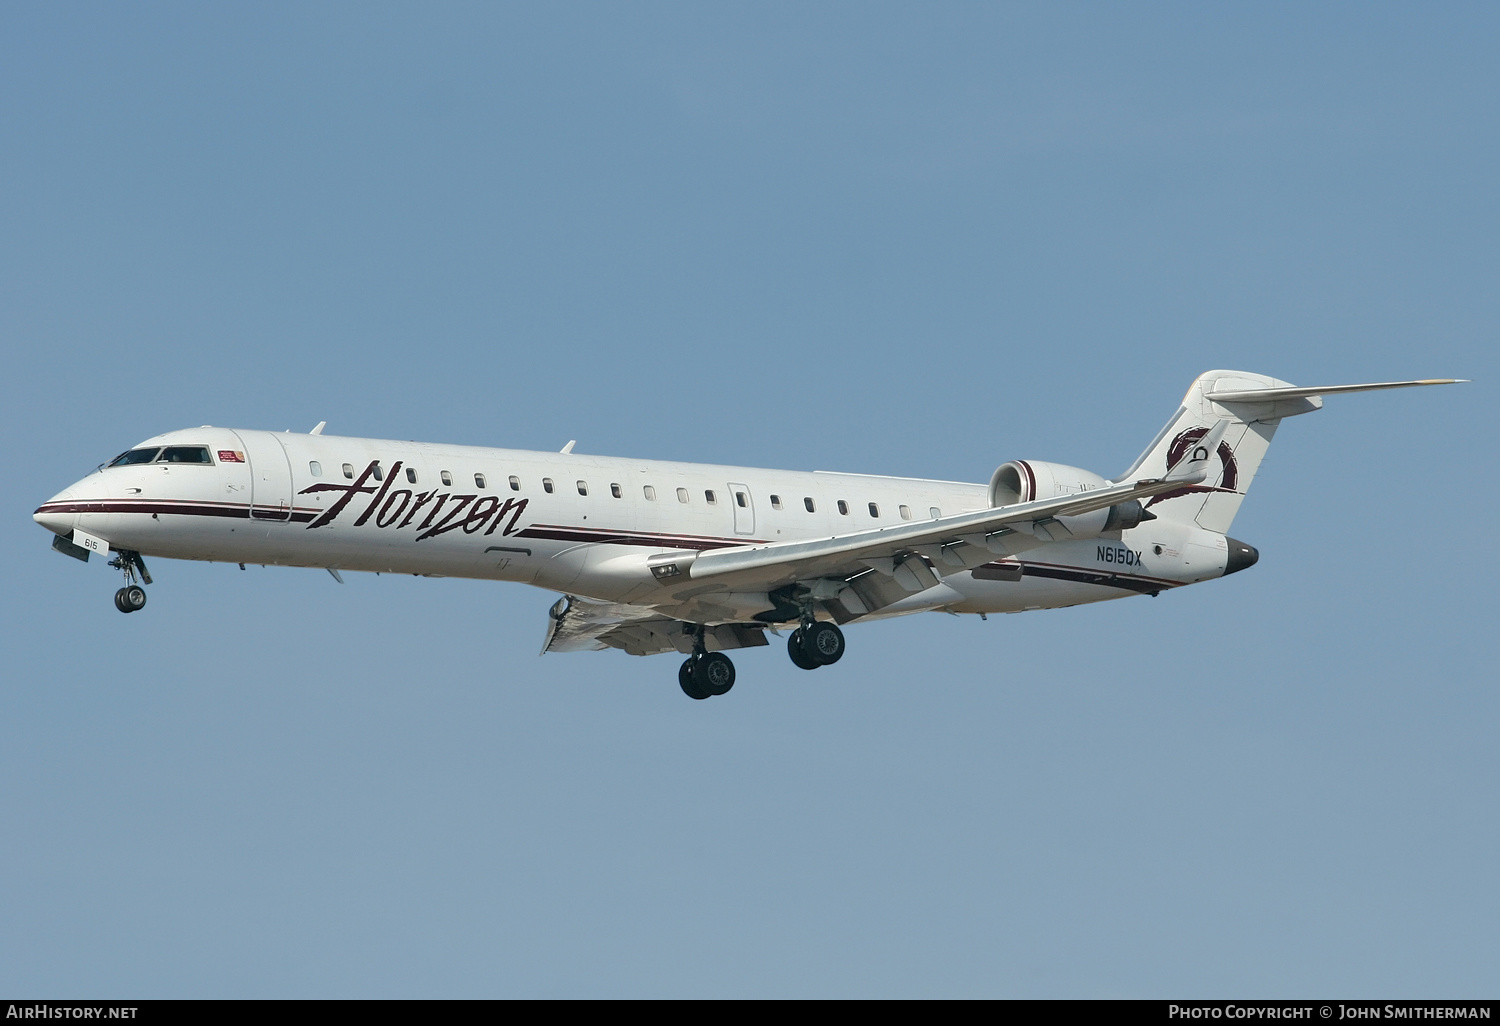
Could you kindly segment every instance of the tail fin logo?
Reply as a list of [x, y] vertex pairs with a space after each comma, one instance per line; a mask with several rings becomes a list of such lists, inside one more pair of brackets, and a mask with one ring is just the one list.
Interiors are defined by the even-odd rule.
[[[1221, 441], [1216, 449], [1222, 468], [1222, 480], [1218, 486], [1198, 485], [1186, 486], [1155, 496], [1146, 504], [1148, 508], [1169, 499], [1193, 493], [1228, 491], [1235, 491], [1238, 479], [1238, 468], [1233, 450], [1227, 442]], [[1190, 449], [1208, 434], [1210, 429], [1206, 427], [1196, 427], [1184, 431], [1175, 436], [1168, 450], [1166, 464], [1168, 468], [1174, 467], [1189, 454]]]
[[[1175, 437], [1169, 448], [1166, 463], [1169, 468], [1175, 466], [1187, 455], [1190, 448], [1208, 434], [1209, 427], [1196, 427], [1182, 432]], [[1222, 489], [1234, 491], [1237, 483], [1238, 469], [1233, 451], [1227, 442], [1220, 441], [1217, 451], [1222, 467]]]

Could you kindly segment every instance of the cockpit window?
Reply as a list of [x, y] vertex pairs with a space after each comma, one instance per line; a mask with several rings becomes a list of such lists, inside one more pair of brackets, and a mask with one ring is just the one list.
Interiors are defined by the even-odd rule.
[[126, 466], [153, 462], [160, 448], [142, 448], [125, 452], [110, 462], [108, 466], [113, 467]]
[[157, 462], [172, 463], [201, 464], [212, 464], [212, 460], [206, 447], [196, 446], [168, 446], [163, 451]]

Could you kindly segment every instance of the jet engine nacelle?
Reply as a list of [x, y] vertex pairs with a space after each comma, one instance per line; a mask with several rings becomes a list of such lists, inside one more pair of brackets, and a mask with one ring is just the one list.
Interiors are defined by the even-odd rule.
[[[1077, 494], [1108, 486], [1111, 482], [1092, 472], [1071, 466], [1037, 461], [1018, 460], [1004, 463], [993, 473], [989, 487], [989, 499], [993, 507], [1021, 504], [1033, 501]], [[1132, 529], [1146, 519], [1155, 519], [1136, 499], [1076, 516], [1062, 517], [1057, 520], [1066, 530], [1068, 537], [1079, 538], [1095, 537], [1103, 533]]]

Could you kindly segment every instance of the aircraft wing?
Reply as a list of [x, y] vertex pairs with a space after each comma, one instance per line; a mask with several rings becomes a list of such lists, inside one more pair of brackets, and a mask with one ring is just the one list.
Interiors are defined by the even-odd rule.
[[792, 541], [706, 551], [695, 558], [687, 572], [690, 578], [726, 584], [736, 590], [773, 589], [796, 581], [854, 574], [870, 570], [900, 579], [905, 572], [926, 586], [937, 582], [924, 563], [912, 563], [911, 556], [922, 555], [933, 565], [966, 569], [991, 560], [994, 553], [1005, 553], [1004, 536], [1018, 532], [1054, 541], [1069, 536], [1056, 518], [1079, 515], [1136, 499], [1155, 495], [1206, 479], [1209, 462], [1229, 422], [1221, 421], [1163, 477], [1121, 483], [1081, 493], [809, 541]]
[[[690, 624], [664, 615], [658, 610], [642, 606], [592, 601], [568, 595], [558, 600], [549, 611], [548, 633], [541, 653], [598, 650], [617, 647], [633, 655], [649, 655], [674, 651], [688, 654], [692, 653], [694, 638]], [[728, 624], [703, 628], [707, 651], [714, 651], [767, 645], [763, 629], [755, 625]]]

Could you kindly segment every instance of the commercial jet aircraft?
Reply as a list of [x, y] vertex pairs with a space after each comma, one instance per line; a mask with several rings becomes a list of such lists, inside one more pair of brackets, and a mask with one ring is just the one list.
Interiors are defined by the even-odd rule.
[[842, 625], [925, 611], [980, 614], [1035, 610], [1147, 594], [1232, 574], [1255, 564], [1258, 550], [1226, 534], [1282, 419], [1320, 409], [1327, 394], [1453, 383], [1455, 378], [1303, 388], [1259, 374], [1218, 370], [1197, 377], [1173, 417], [1130, 468], [1111, 479], [1067, 465], [1022, 459], [1002, 464], [985, 484], [824, 472], [812, 473], [589, 456], [572, 452], [549, 453], [323, 435], [321, 422], [307, 435], [209, 427], [174, 431], [145, 440], [45, 502], [33, 518], [55, 534], [53, 548], [84, 561], [97, 552], [126, 577], [114, 600], [123, 613], [142, 609], [151, 580], [143, 556], [325, 568], [339, 581], [343, 570], [517, 581], [564, 594], [551, 608], [543, 653], [614, 647], [635, 655], [683, 653], [678, 684], [694, 700], [725, 694], [736, 680], [727, 650], [768, 645], [764, 632], [787, 626], [790, 660], [807, 671], [838, 662], [846, 647]]

